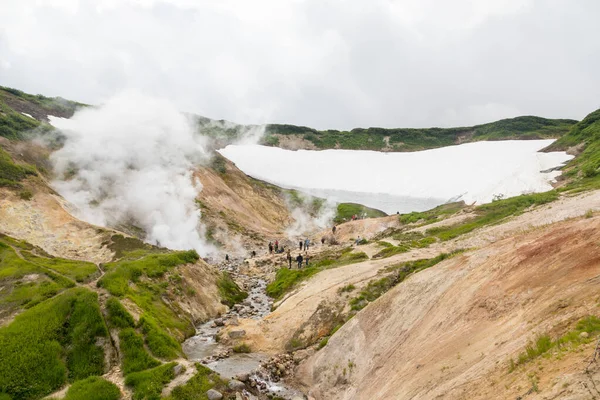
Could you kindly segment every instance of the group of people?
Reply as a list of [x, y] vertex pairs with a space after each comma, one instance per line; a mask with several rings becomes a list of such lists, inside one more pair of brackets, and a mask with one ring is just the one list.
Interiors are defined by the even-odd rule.
[[300, 251], [304, 250], [306, 251], [309, 249], [310, 241], [307, 237], [304, 241], [300, 240], [299, 243], [299, 249]]
[[[309, 264], [309, 257], [308, 253], [305, 253], [304, 258], [301, 253], [299, 253], [295, 260], [297, 263], [298, 269], [301, 269], [303, 265], [304, 261], [307, 267]], [[287, 255], [287, 259], [290, 270], [292, 267], [292, 256], [290, 251], [288, 250]]]
[[[299, 240], [299, 248], [300, 252], [304, 251], [304, 255], [301, 253], [299, 253], [295, 260], [297, 264], [299, 269], [304, 265], [309, 266], [309, 256], [307, 252], [312, 242], [307, 238], [304, 240]], [[273, 241], [275, 242], [270, 241], [268, 244], [268, 250], [269, 254], [281, 254], [286, 252], [285, 246], [280, 244], [278, 240]], [[286, 257], [290, 270], [292, 267], [292, 261], [294, 261], [294, 258], [292, 257], [290, 249], [287, 249], [287, 253]]]
[[273, 253], [277, 254], [281, 254], [285, 252], [285, 246], [280, 246], [278, 240], [275, 240], [275, 243], [269, 242], [268, 247], [269, 254], [273, 254]]

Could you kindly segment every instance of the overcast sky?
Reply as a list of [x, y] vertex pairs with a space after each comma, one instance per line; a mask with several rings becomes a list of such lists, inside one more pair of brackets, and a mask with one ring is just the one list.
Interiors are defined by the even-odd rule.
[[359, 126], [412, 127], [467, 125], [520, 115], [581, 119], [600, 105], [600, 0], [588, 0], [244, 0], [0, 0], [0, 85], [97, 104], [123, 89], [141, 89], [144, 93], [168, 98], [181, 110], [243, 123], [283, 122], [317, 127], [345, 129]]

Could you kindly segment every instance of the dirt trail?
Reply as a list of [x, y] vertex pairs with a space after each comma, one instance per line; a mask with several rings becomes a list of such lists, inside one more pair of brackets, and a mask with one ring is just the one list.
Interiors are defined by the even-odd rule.
[[[473, 387], [481, 389], [480, 379], [507, 365], [509, 358], [522, 351], [526, 343], [537, 335], [557, 328], [571, 326], [572, 322], [597, 310], [597, 288], [600, 281], [600, 216], [589, 219], [571, 220], [510, 237], [446, 261], [412, 276], [363, 310], [331, 337], [327, 346], [300, 367], [299, 377], [316, 399], [351, 399], [362, 398], [393, 399], [474, 398], [466, 393], [475, 393]], [[518, 390], [495, 385], [478, 398], [507, 398]], [[591, 355], [578, 353], [581, 358]]]

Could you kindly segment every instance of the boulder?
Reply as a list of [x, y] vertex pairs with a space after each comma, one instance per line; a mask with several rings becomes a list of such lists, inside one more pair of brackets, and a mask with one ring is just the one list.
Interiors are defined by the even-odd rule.
[[184, 368], [181, 364], [177, 364], [177, 365], [173, 367], [173, 371], [175, 376], [177, 376], [181, 374], [184, 370]]
[[589, 337], [589, 333], [584, 331], [585, 332], [581, 332], [579, 336], [584, 339], [585, 339]]
[[245, 389], [246, 387], [244, 383], [238, 380], [234, 379], [233, 379], [229, 381], [228, 384], [229, 389], [236, 391], [240, 391]]
[[223, 397], [223, 395], [219, 392], [213, 389], [209, 389], [206, 393], [208, 400], [221, 400]]
[[232, 330], [234, 331], [230, 331], [228, 334], [231, 339], [235, 339], [244, 337], [246, 334], [245, 330]]
[[249, 374], [245, 373], [241, 374], [238, 374], [236, 377], [236, 379], [242, 382], [247, 382], [249, 379]]

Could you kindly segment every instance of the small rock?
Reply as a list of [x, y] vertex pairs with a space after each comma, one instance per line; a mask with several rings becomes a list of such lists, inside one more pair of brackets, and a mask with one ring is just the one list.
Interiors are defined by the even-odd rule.
[[589, 333], [584, 331], [585, 332], [581, 332], [579, 336], [580, 336], [580, 337], [585, 339], [589, 337]]
[[235, 331], [230, 331], [228, 334], [231, 339], [234, 339], [244, 337], [246, 334], [245, 330], [233, 330]]
[[299, 396], [295, 396], [291, 399], [294, 400], [304, 400], [304, 398]]
[[176, 376], [180, 375], [183, 371], [183, 366], [181, 364], [177, 364], [173, 369], [174, 375]]
[[207, 396], [209, 400], [221, 400], [223, 397], [223, 395], [219, 392], [213, 389], [209, 389], [206, 393]]
[[236, 391], [245, 389], [245, 384], [239, 380], [233, 379], [229, 381], [228, 385], [229, 389]]
[[214, 324], [217, 326], [224, 326], [225, 324], [223, 320], [224, 319], [219, 318], [214, 320]]

